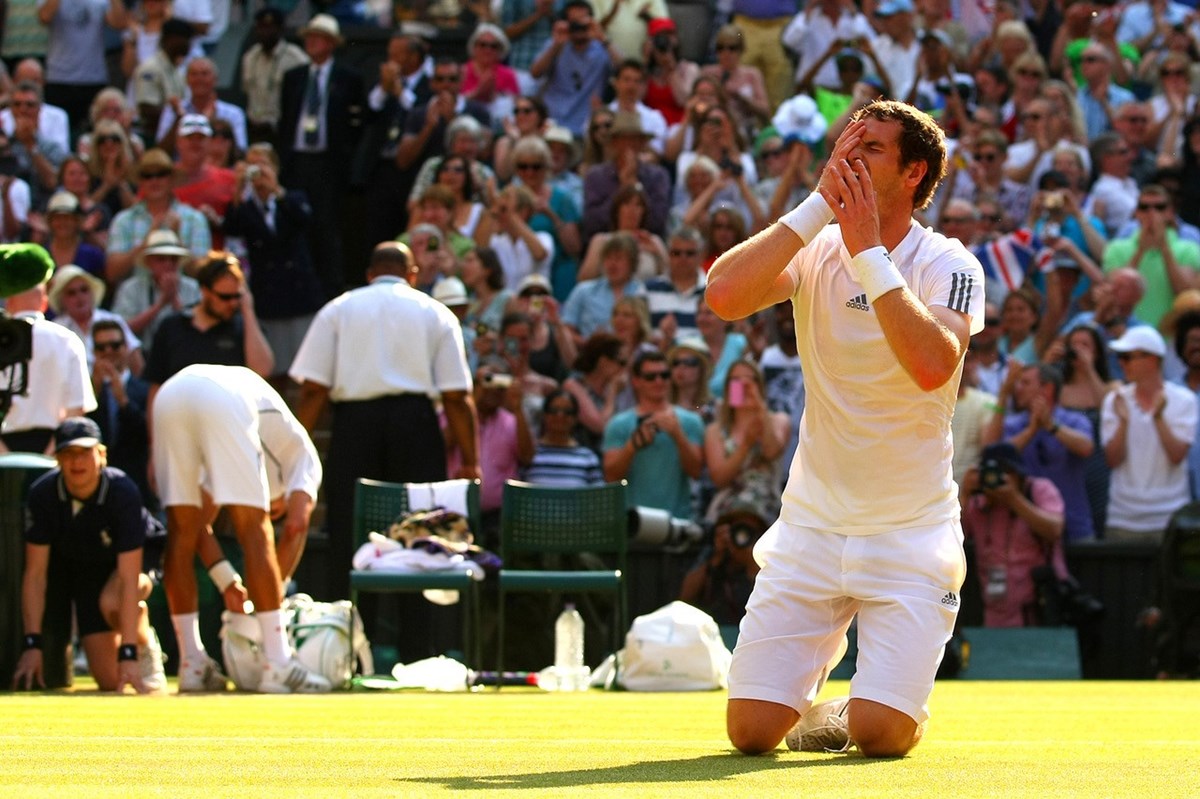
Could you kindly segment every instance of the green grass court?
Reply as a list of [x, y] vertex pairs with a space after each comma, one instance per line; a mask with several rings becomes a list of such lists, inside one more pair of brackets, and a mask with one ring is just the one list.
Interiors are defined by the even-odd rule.
[[[119, 698], [90, 692], [0, 695], [0, 797], [144, 797], [432, 797], [457, 794], [493, 797], [777, 797], [1148, 797], [1164, 799], [1200, 797], [1200, 683], [952, 682], [938, 683], [932, 702], [933, 719], [926, 738], [908, 759], [872, 762], [855, 755], [799, 754], [780, 749], [772, 756], [752, 758], [732, 754], [723, 731], [724, 692], [681, 694], [610, 693], [550, 694], [522, 688], [467, 694], [403, 692], [284, 697], [249, 695]], [[826, 696], [846, 692], [846, 683], [830, 683]]]

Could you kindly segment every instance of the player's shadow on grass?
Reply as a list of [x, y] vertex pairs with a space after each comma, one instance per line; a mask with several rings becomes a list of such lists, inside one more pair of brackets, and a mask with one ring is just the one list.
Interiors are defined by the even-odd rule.
[[499, 774], [488, 776], [414, 777], [398, 778], [397, 782], [438, 784], [450, 790], [475, 790], [565, 788], [578, 786], [632, 783], [670, 783], [707, 782], [762, 771], [817, 767], [859, 766], [888, 760], [864, 758], [855, 753], [833, 757], [814, 757], [781, 752], [753, 757], [737, 755], [731, 752], [700, 757], [670, 760], [657, 760], [602, 768], [528, 773]]

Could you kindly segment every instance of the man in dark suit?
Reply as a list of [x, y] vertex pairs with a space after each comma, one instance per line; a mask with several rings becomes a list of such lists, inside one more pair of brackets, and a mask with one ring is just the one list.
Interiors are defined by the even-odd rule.
[[414, 107], [407, 117], [405, 131], [396, 150], [396, 166], [414, 176], [426, 159], [445, 154], [445, 136], [447, 128], [455, 118], [464, 115], [472, 116], [485, 128], [491, 128], [491, 116], [487, 106], [464, 98], [460, 95], [462, 68], [458, 62], [447, 58], [440, 58], [435, 62], [431, 85], [433, 94], [426, 104]]
[[343, 41], [337, 20], [326, 14], [317, 14], [299, 33], [312, 64], [291, 69], [284, 75], [281, 97], [280, 138], [284, 183], [308, 195], [314, 212], [310, 233], [315, 263], [326, 294], [331, 297], [341, 293], [345, 281], [343, 269], [341, 219], [351, 162], [360, 134], [365, 102], [363, 79], [353, 70], [335, 63], [334, 52]]
[[426, 64], [428, 47], [421, 38], [397, 32], [389, 41], [386, 60], [379, 66], [379, 81], [368, 95], [370, 125], [356, 167], [355, 184], [367, 186], [368, 199], [366, 224], [367, 240], [373, 244], [394, 238], [407, 228], [407, 186], [412, 187], [412, 177], [402, 172], [396, 164], [396, 154], [410, 112], [415, 108], [426, 104], [433, 94]]
[[102, 320], [95, 323], [92, 330], [95, 357], [92, 372], [92, 382], [99, 407], [87, 415], [100, 427], [107, 446], [109, 465], [121, 469], [135, 482], [142, 495], [144, 505], [154, 513], [158, 508], [158, 501], [148, 484], [147, 471], [149, 443], [146, 420], [146, 407], [149, 389], [148, 383], [131, 373], [129, 366], [130, 354], [128, 343], [120, 323], [113, 320]]

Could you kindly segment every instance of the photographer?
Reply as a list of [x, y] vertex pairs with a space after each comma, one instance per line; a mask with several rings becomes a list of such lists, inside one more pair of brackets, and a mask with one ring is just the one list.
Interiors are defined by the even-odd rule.
[[969, 469], [963, 479], [960, 494], [964, 535], [975, 542], [975, 570], [979, 577], [984, 603], [984, 622], [986, 627], [1019, 627], [1034, 625], [1037, 596], [1032, 571], [1047, 562], [1047, 549], [1058, 546], [1064, 526], [1063, 501], [1058, 489], [1047, 478], [1027, 477], [1021, 457], [1012, 443], [998, 443], [984, 448], [978, 468]]
[[693, 567], [683, 578], [679, 599], [709, 613], [718, 624], [738, 624], [745, 613], [745, 606], [760, 568], [753, 556], [754, 545], [768, 526], [751, 504], [733, 503], [719, 516], [714, 525], [712, 543], [702, 549]]

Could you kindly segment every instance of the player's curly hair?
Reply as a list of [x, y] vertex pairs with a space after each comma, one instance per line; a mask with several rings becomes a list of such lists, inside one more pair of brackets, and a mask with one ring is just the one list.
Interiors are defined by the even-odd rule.
[[913, 202], [915, 211], [927, 207], [946, 172], [947, 156], [944, 134], [933, 118], [913, 106], [897, 101], [884, 100], [872, 102], [859, 110], [850, 118], [852, 122], [869, 116], [882, 121], [896, 121], [903, 127], [899, 141], [901, 164], [906, 165], [921, 161], [926, 162], [928, 170], [914, 192]]

